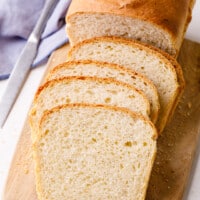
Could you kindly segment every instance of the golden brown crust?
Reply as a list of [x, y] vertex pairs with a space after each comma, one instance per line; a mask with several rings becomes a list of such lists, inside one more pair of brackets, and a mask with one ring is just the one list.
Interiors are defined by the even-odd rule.
[[42, 200], [42, 198], [44, 195], [43, 196], [42, 183], [42, 179], [40, 175], [39, 174], [41, 170], [40, 167], [41, 166], [40, 162], [40, 158], [39, 158], [37, 145], [35, 142], [32, 146], [33, 151], [32, 152], [33, 158], [35, 162], [35, 164], [34, 169], [35, 167], [34, 173], [35, 179], [36, 189], [38, 200]]
[[121, 15], [125, 17], [129, 17], [142, 20], [152, 24], [158, 28], [163, 30], [169, 34], [171, 42], [175, 49], [177, 54], [181, 45], [185, 31], [188, 25], [191, 18], [191, 11], [194, 4], [194, 0], [161, 0], [157, 1], [153, 0], [109, 0], [100, 0], [96, 1], [90, 0], [73, 0], [71, 4], [67, 14], [66, 19], [67, 20], [73, 15], [77, 13], [107, 13], [115, 15]]
[[[182, 69], [180, 65], [175, 58], [170, 55], [167, 53], [155, 47], [151, 46], [148, 48], [151, 48], [157, 51], [162, 54], [168, 59], [174, 68], [176, 72], [179, 85], [177, 92], [177, 94], [174, 101], [172, 108], [170, 111], [169, 115], [167, 119], [167, 123], [170, 120], [173, 115], [174, 112], [181, 98], [184, 91], [185, 85], [185, 81]], [[146, 45], [145, 43], [144, 45]]]
[[183, 94], [185, 86], [185, 81], [182, 69], [178, 62], [174, 59], [171, 57], [167, 57], [170, 61], [174, 67], [176, 71], [178, 79], [179, 85], [178, 95], [177, 95], [172, 108], [171, 110], [168, 118], [167, 121], [169, 121], [173, 115], [174, 112]]
[[186, 18], [185, 25], [184, 23], [184, 28], [181, 34], [180, 35], [179, 40], [177, 46], [177, 53], [175, 57], [177, 58], [182, 44], [187, 28], [192, 18], [192, 10], [196, 1], [197, 0], [190, 0], [189, 6]]
[[149, 47], [159, 52], [168, 59], [174, 68], [176, 72], [179, 85], [177, 92], [177, 94], [174, 101], [172, 108], [170, 111], [167, 121], [168, 122], [173, 115], [174, 112], [181, 98], [184, 91], [185, 85], [185, 81], [183, 73], [182, 68], [175, 58], [170, 55], [167, 53], [155, 47]]
[[146, 44], [142, 44], [144, 45], [154, 50], [155, 51], [157, 51], [161, 54], [171, 63], [174, 68], [176, 72], [178, 82], [179, 86], [177, 90], [177, 94], [175, 96], [174, 102], [171, 109], [167, 119], [166, 118], [166, 123], [170, 120], [173, 115], [174, 112], [181, 98], [184, 91], [185, 85], [185, 81], [182, 69], [180, 65], [174, 57], [167, 53], [161, 50], [160, 49], [153, 46], [148, 45]]
[[[146, 195], [149, 183], [151, 175], [151, 173], [153, 169], [153, 167], [149, 167], [148, 169], [149, 169], [147, 174], [148, 174], [146, 177], [146, 181], [145, 182], [147, 183], [145, 189], [144, 187], [144, 191], [146, 191], [144, 198], [144, 200], [146, 199]], [[156, 144], [155, 151], [154, 150], [153, 154], [150, 166], [154, 166], [153, 165], [156, 159], [157, 151], [157, 146]]]
[[[63, 108], [69, 108], [69, 109], [77, 107], [78, 108], [95, 108], [111, 110], [115, 111], [119, 111], [125, 113], [129, 115], [133, 118], [137, 118], [144, 121], [152, 127], [153, 132], [152, 139], [155, 140], [156, 140], [158, 136], [157, 131], [153, 123], [146, 117], [138, 113], [136, 113], [126, 108], [111, 106], [107, 105], [95, 104], [76, 103], [74, 104], [66, 104], [55, 107], [50, 110], [46, 110], [40, 120], [39, 124], [40, 130], [42, 125], [42, 124], [48, 116], [55, 112], [56, 112]], [[42, 136], [41, 134], [40, 137]], [[38, 138], [39, 140], [39, 135]]]

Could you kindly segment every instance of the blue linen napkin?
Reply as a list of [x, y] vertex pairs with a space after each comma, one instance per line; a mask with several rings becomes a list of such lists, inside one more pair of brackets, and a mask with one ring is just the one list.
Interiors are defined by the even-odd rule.
[[[38, 19], [44, 5], [45, 0], [34, 0], [30, 1], [26, 0], [0, 0], [0, 80], [8, 78], [19, 55], [27, 41], [28, 37], [32, 31]], [[41, 42], [39, 46], [38, 53], [33, 64], [33, 68], [38, 65], [45, 61], [51, 53], [53, 51], [68, 41], [68, 39], [65, 30], [65, 16], [71, 0], [59, 0], [57, 5], [48, 21], [45, 29], [42, 35]]]

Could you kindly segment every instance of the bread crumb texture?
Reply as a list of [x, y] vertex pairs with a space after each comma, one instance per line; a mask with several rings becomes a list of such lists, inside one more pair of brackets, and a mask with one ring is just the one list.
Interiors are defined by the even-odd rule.
[[142, 91], [145, 94], [149, 101], [151, 106], [150, 119], [155, 123], [157, 119], [160, 107], [159, 99], [156, 87], [154, 85], [151, 81], [144, 76], [130, 69], [114, 64], [103, 62], [99, 62], [91, 60], [84, 60], [82, 61], [71, 61], [63, 63], [53, 68], [53, 70], [49, 73], [48, 80], [69, 76], [83, 76], [107, 78], [112, 78], [117, 80], [128, 84], [133, 86], [137, 89]]
[[82, 103], [99, 104], [116, 106], [129, 108], [129, 109], [147, 116], [150, 114], [150, 105], [148, 100], [143, 93], [139, 92], [133, 87], [124, 83], [116, 81], [111, 79], [107, 79], [91, 77], [67, 77], [60, 79], [55, 79], [44, 84], [39, 91], [35, 100], [33, 111], [31, 115], [32, 121], [36, 127], [44, 111], [63, 104], [70, 103]]
[[108, 37], [99, 37], [101, 38], [96, 38], [85, 41], [71, 48], [68, 55], [70, 60], [80, 60], [89, 59], [99, 61], [109, 62], [120, 65], [124, 66], [137, 72], [143, 74], [150, 80], [151, 80], [156, 87], [157, 88], [160, 100], [160, 115], [157, 123], [157, 127], [161, 133], [162, 132], [170, 115], [170, 111], [172, 110], [176, 98], [180, 95], [179, 90], [179, 85], [177, 75], [173, 65], [164, 55], [157, 51], [153, 49], [136, 42], [120, 38]]
[[37, 189], [40, 199], [56, 200], [73, 199], [117, 199], [130, 199], [139, 200], [144, 199], [150, 173], [156, 150], [155, 129], [151, 123], [136, 115], [133, 115], [118, 108], [113, 109], [102, 106], [71, 106], [63, 106], [48, 113], [42, 118], [39, 135], [34, 146], [36, 158], [36, 167]]

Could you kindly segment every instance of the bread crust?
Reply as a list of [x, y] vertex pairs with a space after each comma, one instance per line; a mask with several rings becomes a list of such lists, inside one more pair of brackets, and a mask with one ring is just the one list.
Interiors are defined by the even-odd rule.
[[[177, 78], [179, 85], [177, 93], [178, 95], [176, 97], [173, 105], [167, 120], [167, 123], [173, 115], [174, 112], [181, 98], [184, 91], [185, 86], [186, 82], [185, 84], [185, 79], [183, 73], [182, 68], [175, 58], [169, 54], [155, 47], [151, 46], [148, 47], [156, 51], [157, 51], [165, 57], [167, 58], [174, 68], [176, 72], [177, 76]], [[149, 45], [143, 44], [147, 46]]]
[[177, 56], [186, 30], [188, 25], [191, 20], [191, 12], [195, 2], [195, 0], [161, 0], [157, 1], [153, 0], [108, 0], [100, 0], [96, 1], [90, 0], [84, 1], [86, 0], [74, 0], [71, 4], [66, 17], [67, 22], [72, 16], [76, 14], [89, 13], [98, 13], [102, 14], [107, 13], [113, 15], [120, 15], [124, 17], [129, 17], [134, 19], [138, 19], [149, 23], [168, 34], [173, 47], [175, 51], [175, 56]]
[[183, 73], [182, 68], [175, 58], [169, 54], [161, 50], [160, 49], [153, 46], [148, 45], [146, 44], [142, 44], [146, 46], [147, 46], [152, 49], [159, 52], [161, 54], [165, 57], [167, 58], [174, 68], [176, 72], [177, 76], [177, 78], [179, 85], [177, 92], [177, 95], [174, 101], [174, 103], [171, 110], [169, 115], [167, 119], [167, 123], [170, 120], [173, 115], [174, 112], [183, 94], [185, 87], [185, 79]]
[[183, 94], [185, 87], [186, 84], [185, 81], [182, 69], [180, 65], [175, 58], [174, 58], [168, 54], [164, 52], [161, 52], [171, 63], [174, 67], [176, 71], [177, 76], [179, 85], [178, 90], [178, 94], [175, 99], [174, 103], [168, 117], [167, 122], [169, 122], [172, 117], [177, 106]]

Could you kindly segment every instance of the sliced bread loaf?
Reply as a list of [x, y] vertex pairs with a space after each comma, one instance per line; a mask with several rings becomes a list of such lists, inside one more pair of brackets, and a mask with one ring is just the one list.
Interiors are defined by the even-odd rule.
[[66, 17], [67, 27], [67, 31], [71, 45], [73, 45], [86, 39], [103, 36], [115, 36], [135, 39], [157, 47], [169, 53], [174, 56], [177, 56], [186, 30], [191, 18], [191, 14], [194, 2], [194, 0], [161, 0], [163, 1], [147, 0], [134, 1], [132, 0], [108, 0], [110, 1], [102, 0], [95, 1], [89, 0], [73, 0], [71, 4]]
[[102, 37], [98, 38], [95, 38], [82, 42], [71, 48], [68, 55], [68, 59], [73, 60], [81, 60], [90, 59], [99, 61], [110, 62], [118, 64], [134, 70], [138, 72], [143, 74], [152, 81], [157, 88], [160, 99], [160, 115], [158, 119], [157, 126], [159, 134], [163, 130], [170, 115], [172, 109], [174, 109], [174, 105], [176, 100], [180, 95], [182, 89], [183, 79], [182, 74], [178, 73], [182, 70], [181, 69], [177, 62], [177, 68], [175, 68], [168, 58], [167, 58], [161, 53], [150, 46], [144, 45], [138, 42], [120, 38], [110, 37]]
[[144, 118], [126, 109], [105, 106], [87, 105], [71, 105], [67, 104], [53, 109], [44, 113], [41, 119], [39, 129], [39, 133], [33, 147], [36, 166], [35, 172], [36, 174], [36, 186], [39, 200], [53, 199], [55, 200], [76, 199], [123, 200], [127, 199], [144, 200], [150, 174], [154, 160], [156, 151], [156, 139], [157, 135], [156, 130], [151, 122]]
[[[64, 77], [66, 78], [56, 79], [47, 82], [42, 86], [41, 86], [36, 94], [33, 107], [30, 113], [30, 118], [31, 128], [37, 133], [38, 123], [44, 111], [63, 104], [70, 103], [84, 103], [99, 104], [110, 105], [120, 107], [124, 107], [128, 108], [133, 111], [137, 112], [145, 116], [149, 116], [150, 112], [150, 106], [149, 102], [146, 97], [142, 92], [127, 84], [117, 81], [113, 79], [107, 79], [91, 77]], [[34, 140], [34, 133], [33, 138]]]
[[159, 109], [160, 107], [158, 95], [156, 87], [154, 86], [152, 82], [142, 75], [133, 71], [133, 70], [125, 68], [121, 66], [114, 64], [89, 60], [86, 60], [82, 61], [71, 61], [64, 63], [61, 64], [53, 68], [50, 72], [46, 80], [50, 80], [63, 77], [70, 76], [86, 76], [106, 78], [113, 78], [119, 81], [124, 82], [128, 84], [133, 85], [136, 89], [140, 90], [145, 94], [148, 99], [150, 103], [150, 119], [151, 119], [153, 123], [155, 123], [158, 117]]

